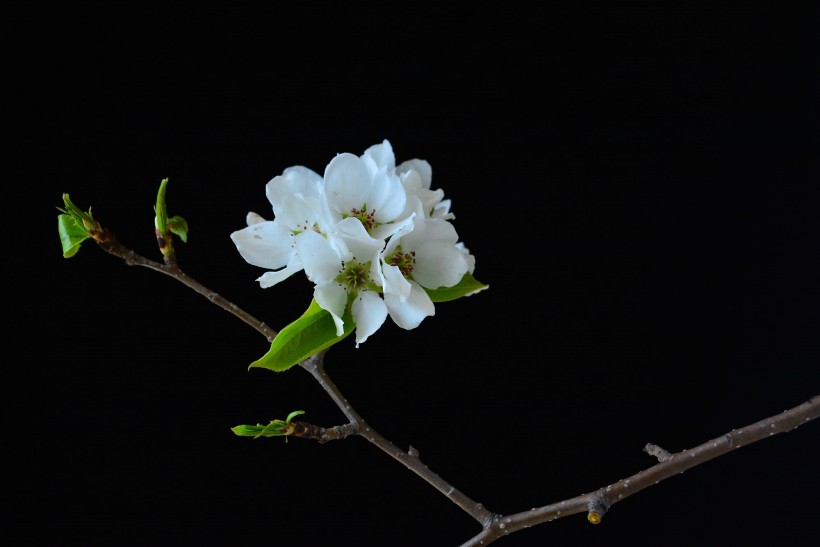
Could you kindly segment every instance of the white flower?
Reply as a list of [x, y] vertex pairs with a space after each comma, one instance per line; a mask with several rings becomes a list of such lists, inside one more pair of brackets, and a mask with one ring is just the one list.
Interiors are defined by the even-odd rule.
[[390, 239], [381, 255], [384, 295], [389, 315], [398, 326], [408, 330], [417, 327], [425, 317], [435, 315], [434, 304], [423, 288], [434, 289], [456, 285], [470, 268], [469, 254], [459, 247], [456, 229], [447, 220], [415, 217], [413, 222], [404, 226]]
[[[418, 159], [412, 159], [402, 163], [396, 168], [396, 172], [399, 176], [408, 196], [408, 203], [414, 195], [420, 202], [422, 211], [424, 216], [430, 218], [439, 218], [445, 220], [455, 220], [455, 215], [449, 211], [451, 200], [443, 200], [444, 192], [440, 189], [431, 191], [432, 175], [432, 167], [426, 160]], [[414, 207], [411, 203], [408, 207]]]
[[458, 239], [455, 229], [449, 221], [455, 218], [442, 190], [431, 190], [432, 168], [426, 160], [410, 159], [397, 166], [390, 141], [370, 146], [360, 157], [350, 153], [339, 153], [326, 166], [323, 176], [303, 166], [289, 167], [266, 184], [266, 195], [273, 209], [274, 219], [268, 220], [253, 212], [247, 214], [247, 227], [232, 233], [231, 237], [242, 257], [251, 264], [269, 270], [257, 279], [261, 287], [268, 288], [302, 270], [314, 284], [314, 300], [332, 316], [338, 337], [345, 332], [344, 317], [349, 310], [356, 328], [356, 348], [384, 323], [388, 314], [400, 328], [413, 329], [426, 317], [435, 314], [434, 304], [426, 291], [458, 284], [467, 272], [472, 273], [476, 260]]
[[262, 288], [268, 288], [284, 280], [302, 269], [302, 264], [294, 245], [294, 235], [307, 230], [316, 230], [324, 233], [331, 228], [331, 216], [324, 198], [323, 182], [321, 176], [306, 167], [294, 166], [284, 170], [283, 174], [272, 179], [266, 186], [266, 195], [272, 206], [275, 218], [271, 222], [253, 212], [247, 214], [247, 227], [232, 233], [231, 237], [241, 256], [250, 264], [271, 270], [256, 279]]
[[[342, 335], [344, 330], [343, 316], [346, 309], [350, 305], [353, 320], [356, 325], [356, 348], [382, 325], [387, 316], [387, 306], [378, 293], [382, 290], [379, 256], [385, 241], [371, 238], [362, 223], [357, 218], [347, 218], [339, 222], [334, 233], [329, 238], [312, 231], [306, 231], [295, 237], [295, 244], [308, 278], [315, 283], [314, 294], [317, 304], [331, 314], [335, 323], [337, 336]], [[338, 248], [348, 249], [348, 253], [345, 257], [339, 253]], [[331, 240], [341, 239], [341, 244], [334, 245]]]
[[296, 254], [292, 232], [275, 221], [269, 221], [251, 211], [246, 217], [247, 227], [233, 232], [230, 236], [240, 254], [249, 264], [274, 271], [266, 272], [257, 279], [261, 287], [268, 288], [289, 277], [294, 273], [302, 269], [301, 261]]
[[399, 228], [406, 201], [406, 192], [395, 172], [385, 164], [380, 165], [366, 156], [366, 160], [350, 153], [340, 153], [326, 167], [324, 176], [326, 197], [331, 213], [336, 221], [351, 217], [357, 218], [373, 238], [385, 240]]

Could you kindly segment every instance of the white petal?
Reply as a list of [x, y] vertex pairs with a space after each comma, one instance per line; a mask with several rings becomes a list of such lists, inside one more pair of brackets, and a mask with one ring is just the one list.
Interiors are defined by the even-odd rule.
[[254, 212], [249, 212], [246, 216], [246, 224], [249, 226], [267, 221], [262, 216]]
[[331, 160], [325, 171], [325, 191], [329, 202], [334, 209], [342, 213], [349, 214], [352, 209], [359, 209], [367, 202], [372, 186], [372, 176], [363, 162], [359, 157], [349, 153], [341, 153]]
[[321, 224], [318, 219], [322, 215], [323, 189], [323, 182], [320, 176], [309, 169], [296, 165], [285, 170], [283, 175], [275, 177], [266, 185], [266, 194], [273, 207], [276, 220], [291, 229], [300, 231], [312, 228], [316, 224]]
[[455, 245], [460, 251], [464, 252], [467, 257], [468, 267], [468, 271], [471, 275], [474, 271], [475, 267], [475, 257], [470, 252], [463, 242], [460, 242]]
[[418, 159], [412, 159], [401, 163], [396, 169], [396, 173], [400, 175], [411, 170], [415, 171], [418, 173], [422, 187], [426, 189], [431, 188], [432, 174], [432, 167], [426, 160]]
[[412, 212], [407, 217], [397, 221], [377, 226], [371, 231], [371, 236], [380, 240], [387, 240], [391, 241], [396, 238], [393, 235], [405, 230], [409, 226], [412, 228], [414, 222], [414, 218], [420, 215], [420, 212]]
[[385, 167], [392, 172], [395, 168], [395, 159], [393, 150], [389, 141], [385, 139], [381, 144], [373, 145], [366, 150], [361, 158], [369, 165], [373, 172], [378, 171], [380, 167]]
[[344, 331], [343, 316], [347, 301], [347, 293], [344, 288], [334, 281], [315, 286], [314, 293], [314, 297], [318, 305], [327, 311], [332, 315], [336, 328], [336, 336], [342, 335]]
[[363, 342], [383, 324], [388, 314], [387, 307], [385, 303], [379, 295], [371, 291], [361, 291], [352, 304], [351, 310], [354, 321], [356, 324], [356, 347]]
[[317, 197], [321, 195], [323, 183], [322, 177], [317, 173], [303, 166], [294, 166], [284, 170], [282, 175], [277, 176], [267, 183], [265, 190], [268, 199], [272, 205], [276, 214], [281, 214], [278, 207], [283, 198], [291, 195], [298, 194]]
[[294, 240], [291, 232], [275, 221], [264, 221], [252, 224], [245, 228], [233, 232], [230, 236], [240, 254], [249, 264], [263, 268], [275, 270], [286, 266], [295, 254]]
[[398, 296], [391, 294], [385, 294], [385, 300], [390, 316], [399, 327], [409, 330], [416, 328], [422, 322], [425, 317], [434, 315], [435, 311], [434, 304], [427, 293], [416, 283], [411, 283], [412, 286], [409, 298], [403, 301]]
[[375, 211], [374, 216], [376, 221], [382, 223], [392, 221], [399, 217], [405, 208], [406, 198], [406, 191], [400, 180], [393, 172], [382, 169], [374, 176], [372, 189], [367, 199], [367, 203], [368, 209]]
[[406, 250], [414, 249], [425, 242], [433, 240], [439, 240], [454, 244], [458, 241], [458, 235], [453, 225], [449, 222], [439, 219], [416, 219], [413, 233], [403, 238], [403, 247]]
[[468, 270], [468, 264], [467, 255], [454, 245], [443, 241], [438, 240], [425, 243], [415, 249], [415, 263], [412, 276], [422, 286], [433, 289], [452, 286], [457, 284]]
[[317, 284], [321, 284], [333, 280], [341, 270], [342, 262], [337, 252], [326, 238], [314, 231], [306, 231], [294, 237], [295, 245], [306, 274], [310, 280]]
[[294, 260], [281, 270], [276, 271], [266, 272], [255, 281], [259, 282], [261, 288], [269, 288], [292, 276], [295, 273], [303, 269], [301, 262], [298, 257], [294, 257]]
[[430, 215], [431, 218], [435, 218], [445, 220], [453, 220], [456, 218], [454, 213], [450, 212], [451, 200], [447, 199], [442, 201], [434, 206], [432, 213]]
[[410, 282], [406, 279], [397, 266], [383, 264], [382, 273], [384, 281], [383, 288], [385, 294], [389, 293], [398, 296], [401, 300], [405, 300], [409, 297], [411, 288]]
[[313, 229], [314, 225], [318, 224], [319, 210], [319, 200], [314, 197], [307, 197], [301, 194], [294, 194], [282, 198], [279, 209], [276, 216], [276, 220], [288, 228], [298, 232]]
[[297, 184], [303, 184], [310, 188], [320, 188], [323, 183], [321, 175], [306, 167], [297, 165], [297, 166], [288, 167], [283, 171], [283, 175], [290, 180], [294, 180]]
[[382, 250], [385, 243], [383, 239], [376, 239], [370, 236], [365, 228], [357, 218], [349, 217], [337, 223], [334, 236], [340, 238], [355, 259], [361, 262], [365, 262], [374, 259]]

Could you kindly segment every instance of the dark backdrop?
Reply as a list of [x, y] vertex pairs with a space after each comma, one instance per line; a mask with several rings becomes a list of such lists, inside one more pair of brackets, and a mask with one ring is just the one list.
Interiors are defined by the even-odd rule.
[[[654, 463], [641, 449], [648, 441], [678, 451], [797, 405], [820, 392], [818, 322], [818, 17], [808, 10], [758, 9], [732, 3], [658, 3], [652, 2], [423, 4], [222, 3], [184, 7], [138, 4], [33, 9], [14, 17], [6, 86], [11, 90], [11, 162], [24, 161], [7, 186], [11, 278], [7, 413], [6, 534], [42, 545], [429, 545], [455, 547], [481, 530], [476, 522], [402, 466], [358, 437], [330, 444], [235, 437], [229, 427], [284, 417], [292, 410], [305, 409], [304, 419], [327, 427], [344, 419], [314, 380], [298, 367], [281, 374], [246, 367], [269, 347], [261, 335], [170, 278], [122, 263], [88, 243], [72, 260], [62, 258], [55, 225], [63, 192], [88, 209], [128, 247], [159, 260], [152, 232], [153, 205], [160, 180], [167, 177], [169, 210], [188, 219], [189, 243], [176, 245], [185, 272], [277, 329], [299, 316], [309, 302], [311, 286], [301, 275], [265, 291], [254, 282], [262, 271], [243, 262], [229, 238], [251, 209], [271, 218], [263, 186], [288, 166], [302, 164], [320, 172], [339, 151], [357, 153], [388, 138], [399, 161], [423, 157], [433, 166], [433, 185], [452, 199], [456, 230], [477, 258], [476, 277], [491, 288], [471, 298], [443, 304], [413, 332], [387, 324], [357, 350], [348, 339], [328, 354], [327, 371], [370, 425], [403, 448], [413, 445], [430, 467], [468, 495], [500, 514], [520, 511], [602, 488]], [[616, 504], [597, 527], [578, 515], [506, 537], [498, 546], [557, 545], [809, 545], [818, 535], [818, 424], [812, 423], [705, 464]]]

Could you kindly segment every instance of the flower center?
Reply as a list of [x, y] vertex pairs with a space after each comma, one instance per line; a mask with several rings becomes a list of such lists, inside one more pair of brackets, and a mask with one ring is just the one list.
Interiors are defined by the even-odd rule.
[[396, 251], [385, 261], [390, 265], [398, 267], [405, 278], [410, 277], [414, 268], [415, 260], [415, 252], [404, 252], [399, 245], [396, 249]]
[[379, 292], [379, 288], [371, 281], [369, 272], [371, 265], [369, 261], [362, 264], [355, 261], [350, 261], [344, 265], [342, 270], [334, 280], [345, 287], [351, 299], [357, 295], [360, 290], [368, 289]]
[[369, 211], [368, 212], [366, 203], [364, 203], [361, 209], [353, 208], [348, 216], [358, 218], [369, 234], [376, 225], [375, 216], [375, 210]]

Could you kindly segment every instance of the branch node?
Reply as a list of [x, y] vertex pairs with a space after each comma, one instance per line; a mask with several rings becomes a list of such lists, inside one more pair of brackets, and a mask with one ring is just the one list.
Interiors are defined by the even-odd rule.
[[591, 498], [587, 505], [588, 511], [587, 520], [591, 523], [596, 525], [600, 523], [604, 514], [608, 511], [610, 504], [606, 498], [602, 496], [596, 496]]
[[650, 455], [657, 457], [659, 462], [664, 462], [672, 458], [672, 454], [659, 446], [649, 443], [644, 447], [644, 451]]
[[408, 456], [415, 458], [419, 458], [419, 453], [417, 449], [411, 445], [410, 445], [407, 452]]

